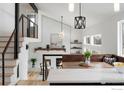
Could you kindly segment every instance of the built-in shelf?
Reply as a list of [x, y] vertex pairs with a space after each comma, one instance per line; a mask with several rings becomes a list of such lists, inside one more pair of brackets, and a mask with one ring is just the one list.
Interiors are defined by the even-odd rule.
[[71, 55], [81, 55], [81, 53], [71, 53]]
[[76, 41], [78, 42], [73, 41], [71, 42], [70, 43], [70, 48], [71, 54], [81, 54], [82, 52], [82, 42]]
[[46, 51], [66, 51], [66, 49], [64, 48], [47, 48], [49, 49], [45, 48], [37, 47], [39, 48], [35, 48], [34, 51], [40, 51], [38, 50], [43, 51], [41, 50]]
[[82, 42], [69, 42], [72, 44], [82, 44]]
[[82, 49], [82, 47], [73, 47], [75, 46], [71, 47], [71, 49]]
[[83, 49], [81, 48], [70, 48], [73, 49]]

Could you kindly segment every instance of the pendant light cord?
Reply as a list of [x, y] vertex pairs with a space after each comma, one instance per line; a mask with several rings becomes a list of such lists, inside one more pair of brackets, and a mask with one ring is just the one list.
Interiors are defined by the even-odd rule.
[[61, 33], [63, 30], [63, 16], [61, 16]]
[[81, 17], [81, 3], [79, 3], [79, 14]]

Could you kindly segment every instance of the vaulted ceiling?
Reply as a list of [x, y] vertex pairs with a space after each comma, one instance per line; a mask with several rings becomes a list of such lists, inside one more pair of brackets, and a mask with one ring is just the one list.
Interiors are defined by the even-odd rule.
[[[85, 16], [87, 21], [86, 20], [87, 26], [87, 27], [91, 26], [100, 22], [116, 14], [117, 13], [119, 12], [114, 12], [114, 5], [111, 3], [83, 3], [82, 6], [82, 15]], [[68, 3], [37, 3], [36, 5], [39, 9], [47, 14], [53, 18], [60, 21], [61, 20], [61, 16], [65, 17], [64, 18], [64, 23], [68, 24], [72, 26], [74, 25], [74, 17], [79, 15], [79, 5], [80, 4], [76, 3], [75, 4], [74, 12], [69, 12], [68, 7]], [[124, 10], [124, 4], [120, 4], [120, 12], [123, 12]]]

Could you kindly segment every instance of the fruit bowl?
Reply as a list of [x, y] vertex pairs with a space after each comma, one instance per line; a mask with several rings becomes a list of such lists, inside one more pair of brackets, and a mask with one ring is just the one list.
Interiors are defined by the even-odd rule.
[[116, 67], [117, 72], [122, 73], [124, 73], [124, 63], [120, 62], [115, 62], [114, 65], [115, 69]]

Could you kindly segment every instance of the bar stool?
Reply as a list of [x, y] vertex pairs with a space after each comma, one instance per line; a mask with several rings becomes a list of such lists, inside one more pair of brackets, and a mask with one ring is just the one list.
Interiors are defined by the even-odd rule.
[[51, 67], [51, 59], [45, 59], [45, 79], [47, 79], [49, 72], [49, 71]]
[[62, 58], [56, 58], [56, 65], [57, 69], [62, 69], [63, 67]]
[[43, 75], [43, 65], [44, 64], [40, 63], [40, 75]]
[[[48, 59], [43, 60], [46, 61], [44, 63], [44, 67], [45, 77], [47, 77], [49, 72], [49, 70], [51, 67], [51, 61], [52, 60]], [[43, 63], [40, 63], [40, 69], [41, 67], [40, 75], [43, 75]]]

